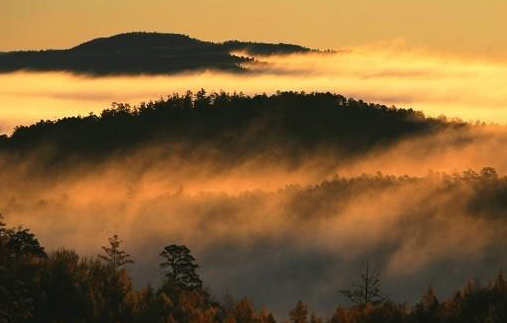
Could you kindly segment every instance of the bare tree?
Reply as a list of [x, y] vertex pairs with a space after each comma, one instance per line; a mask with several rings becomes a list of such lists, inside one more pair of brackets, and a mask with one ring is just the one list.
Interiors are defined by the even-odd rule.
[[376, 304], [381, 303], [388, 299], [380, 292], [380, 282], [379, 278], [380, 274], [376, 269], [367, 262], [366, 265], [365, 272], [361, 276], [361, 282], [358, 284], [354, 284], [352, 289], [348, 290], [341, 290], [340, 292], [348, 298], [349, 300], [358, 305], [372, 304]]

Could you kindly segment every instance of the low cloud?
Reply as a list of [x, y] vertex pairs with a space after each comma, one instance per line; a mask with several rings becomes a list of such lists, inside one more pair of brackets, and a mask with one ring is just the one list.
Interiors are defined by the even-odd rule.
[[[506, 264], [503, 238], [507, 232], [507, 223], [502, 215], [503, 209], [487, 208], [495, 204], [486, 179], [470, 180], [460, 173], [469, 168], [479, 170], [484, 166], [495, 166], [501, 175], [507, 173], [507, 156], [499, 153], [507, 137], [505, 130], [499, 127], [479, 127], [471, 130], [455, 130], [421, 138], [402, 141], [387, 150], [380, 149], [353, 160], [318, 152], [301, 160], [296, 166], [264, 156], [223, 164], [228, 157], [219, 155], [205, 161], [192, 161], [184, 156], [162, 154], [156, 147], [146, 148], [128, 156], [113, 158], [99, 165], [76, 165], [52, 174], [37, 171], [37, 158], [16, 164], [3, 164], [6, 171], [1, 174], [0, 207], [10, 225], [22, 224], [32, 229], [49, 250], [63, 246], [77, 249], [82, 254], [95, 256], [111, 235], [116, 233], [125, 241], [124, 246], [137, 262], [128, 268], [138, 285], [151, 281], [156, 284], [160, 276], [158, 254], [165, 244], [187, 244], [200, 262], [203, 279], [216, 296], [227, 290], [238, 296], [249, 295], [258, 306], [267, 306], [283, 316], [297, 299], [303, 299], [322, 314], [329, 314], [337, 304], [346, 302], [338, 290], [349, 287], [367, 259], [382, 271], [383, 290], [395, 300], [415, 302], [428, 284], [434, 285], [441, 295], [446, 295], [470, 278], [487, 279]], [[496, 193], [507, 187], [506, 179], [493, 178]], [[398, 176], [375, 174], [378, 170]]]
[[29, 123], [39, 120], [100, 111], [114, 101], [135, 104], [175, 92], [194, 91], [204, 88], [208, 90], [241, 91], [248, 94], [263, 93], [273, 93], [278, 90], [307, 91], [328, 91], [388, 105], [394, 104], [420, 110], [432, 116], [444, 115], [470, 120], [506, 123], [506, 92], [507, 65], [503, 62], [440, 56], [424, 52], [402, 50], [398, 48], [377, 48], [360, 47], [334, 53], [319, 53], [256, 57], [258, 63], [246, 65], [253, 72], [240, 75], [221, 72], [206, 71], [169, 76], [103, 77], [92, 78], [64, 73], [16, 73], [0, 75], [0, 123], [11, 129], [16, 125]]
[[[506, 128], [498, 126], [483, 126], [451, 130], [404, 140], [354, 158], [317, 150], [312, 156], [282, 156], [280, 161], [267, 154], [237, 161], [216, 152], [204, 154], [208, 159], [190, 160], [176, 149], [170, 157], [159, 147], [146, 147], [128, 156], [116, 156], [98, 165], [77, 164], [50, 174], [39, 168], [38, 154], [13, 164], [8, 157], [1, 157], [0, 209], [10, 225], [24, 225], [32, 229], [49, 251], [62, 246], [78, 249], [79, 253], [95, 256], [108, 237], [116, 233], [125, 241], [125, 248], [137, 262], [128, 269], [138, 285], [159, 279], [158, 254], [163, 246], [172, 243], [187, 244], [196, 255], [204, 280], [218, 296], [227, 289], [237, 296], [249, 295], [258, 306], [267, 306], [283, 316], [298, 298], [326, 315], [340, 302], [347, 302], [338, 291], [349, 286], [368, 259], [381, 269], [383, 289], [395, 300], [415, 301], [430, 283], [444, 296], [470, 278], [487, 278], [506, 265], [504, 239], [507, 229], [502, 208], [488, 210], [488, 185], [463, 179], [462, 171], [490, 166], [501, 175], [507, 174], [507, 156], [503, 153], [507, 138]], [[237, 75], [207, 71], [187, 75], [91, 78], [61, 73], [17, 73], [0, 75], [0, 131], [10, 132], [15, 125], [79, 114], [98, 113], [113, 101], [139, 103], [170, 93], [201, 89], [269, 93], [279, 90], [329, 91], [386, 104], [406, 105], [429, 114], [505, 123], [507, 65], [503, 63], [479, 60], [467, 61], [415, 52], [358, 48], [338, 53], [259, 57], [264, 63], [250, 66], [256, 73]], [[492, 181], [503, 189], [506, 178]], [[181, 151], [188, 151], [182, 141]]]

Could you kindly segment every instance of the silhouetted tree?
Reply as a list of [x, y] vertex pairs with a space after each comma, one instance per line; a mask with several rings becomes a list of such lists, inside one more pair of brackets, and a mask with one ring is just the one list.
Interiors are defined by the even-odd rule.
[[16, 229], [12, 229], [7, 231], [8, 238], [7, 247], [14, 253], [14, 257], [18, 258], [22, 256], [34, 257], [47, 257], [43, 247], [41, 246], [33, 233], [30, 233], [31, 230], [20, 227]]
[[124, 251], [120, 249], [121, 241], [116, 234], [113, 237], [109, 238], [109, 247], [102, 246], [103, 252], [104, 250], [104, 255], [98, 255], [99, 258], [103, 260], [107, 263], [110, 264], [113, 269], [116, 270], [123, 266], [134, 262], [130, 259], [130, 255]]
[[168, 245], [164, 249], [159, 255], [165, 259], [160, 265], [161, 268], [165, 270], [165, 277], [168, 279], [169, 283], [180, 288], [190, 290], [198, 290], [202, 289], [202, 282], [196, 271], [199, 267], [194, 257], [190, 254], [190, 250], [184, 245]]
[[1, 222], [3, 218], [0, 214], [0, 322], [4, 323], [15, 323], [24, 322], [33, 317], [35, 311], [34, 292], [34, 286], [39, 277], [40, 265], [47, 257], [43, 247], [39, 243], [35, 235], [29, 232], [29, 229], [24, 229], [20, 227], [15, 229], [7, 229], [5, 223]]
[[[138, 291], [133, 290], [131, 279], [124, 269], [112, 270], [110, 265], [97, 259], [80, 258], [75, 251], [60, 248], [46, 256], [36, 237], [26, 229], [7, 229], [0, 214], [0, 323], [46, 323], [75, 322], [126, 323], [188, 323], [276, 323], [272, 314], [266, 310], [256, 312], [251, 301], [245, 298], [233, 304], [231, 297], [222, 306], [210, 300], [208, 294], [202, 291], [202, 283], [195, 272], [198, 267], [188, 248], [175, 245], [167, 246], [161, 254], [165, 261], [161, 265], [167, 272], [167, 282], [156, 290], [149, 285]], [[366, 272], [362, 276], [362, 283], [350, 292], [359, 305], [337, 308], [327, 323], [507, 323], [507, 281], [502, 270], [492, 281], [485, 284], [470, 281], [462, 288], [446, 299], [438, 300], [433, 288], [429, 287], [419, 303], [411, 308], [405, 304], [397, 304], [390, 301], [379, 301], [380, 295], [378, 279], [378, 273], [367, 264]], [[290, 311], [288, 321], [295, 323], [323, 323], [314, 312], [308, 319], [308, 307], [299, 300], [294, 309]], [[227, 306], [226, 316], [221, 310]]]
[[371, 267], [368, 261], [366, 264], [365, 271], [361, 276], [360, 283], [354, 284], [353, 289], [349, 290], [341, 290], [340, 292], [348, 298], [349, 300], [358, 305], [372, 304], [376, 304], [384, 302], [386, 298], [380, 291], [380, 286], [379, 273], [372, 265]]

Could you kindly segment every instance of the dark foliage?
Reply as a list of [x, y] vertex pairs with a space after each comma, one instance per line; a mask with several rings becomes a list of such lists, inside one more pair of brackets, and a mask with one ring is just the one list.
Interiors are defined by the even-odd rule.
[[179, 34], [133, 32], [105, 38], [97, 38], [67, 50], [26, 51], [10, 52], [0, 55], [0, 72], [11, 72], [21, 70], [48, 71], [67, 71], [94, 75], [125, 74], [172, 74], [187, 71], [207, 69], [213, 69], [237, 72], [247, 71], [240, 67], [240, 63], [252, 61], [247, 57], [240, 57], [229, 53], [233, 51], [245, 51], [255, 54], [284, 54], [310, 51], [307, 48], [295, 45], [258, 43], [231, 41], [223, 43], [215, 43], [202, 41]]
[[427, 134], [450, 128], [467, 127], [464, 122], [450, 122], [426, 117], [420, 112], [409, 109], [401, 109], [349, 99], [337, 94], [325, 93], [312, 93], [280, 92], [271, 96], [265, 95], [246, 96], [242, 94], [213, 93], [208, 94], [203, 89], [194, 95], [190, 91], [183, 95], [175, 94], [155, 102], [142, 103], [135, 107], [125, 104], [113, 103], [112, 107], [103, 111], [100, 116], [94, 115], [62, 118], [54, 121], [44, 119], [34, 125], [17, 127], [11, 136], [0, 137], [0, 152], [17, 153], [31, 152], [42, 147], [47, 149], [38, 159], [60, 163], [73, 158], [83, 160], [101, 159], [111, 155], [157, 144], [164, 147], [169, 155], [184, 143], [184, 155], [202, 159], [211, 151], [220, 153], [232, 162], [270, 153], [281, 159], [295, 158], [324, 149], [331, 153], [354, 156], [380, 146], [385, 147], [406, 137]]
[[190, 254], [190, 250], [186, 246], [170, 245], [165, 247], [163, 251], [160, 254], [164, 261], [159, 265], [165, 272], [165, 276], [168, 281], [168, 283], [178, 288], [186, 290], [202, 290], [202, 282], [196, 271], [199, 267], [194, 257]]
[[[276, 323], [273, 315], [267, 310], [257, 311], [246, 297], [237, 302], [231, 301], [222, 305], [214, 301], [200, 288], [183, 288], [173, 283], [176, 279], [171, 271], [159, 288], [149, 285], [139, 290], [133, 289], [131, 280], [125, 270], [111, 270], [110, 266], [99, 261], [82, 258], [74, 251], [61, 249], [51, 253], [48, 258], [34, 235], [25, 230], [19, 237], [15, 234], [21, 230], [7, 228], [0, 222], [0, 323], [13, 323], [102, 322], [106, 323], [131, 322], [157, 322]], [[447, 299], [439, 300], [433, 289], [429, 288], [420, 301], [412, 307], [387, 301], [381, 302], [366, 301], [351, 307], [339, 306], [326, 323], [438, 323], [484, 322], [501, 323], [507, 321], [507, 281], [501, 271], [494, 280], [483, 286], [470, 281], [460, 290]], [[197, 264], [186, 246], [169, 245], [162, 253], [164, 269], [181, 267], [183, 271], [194, 273]], [[289, 321], [296, 323], [320, 323], [324, 321], [313, 312], [308, 320], [308, 306], [300, 300], [289, 314]], [[24, 248], [19, 248], [19, 240], [23, 240]]]
[[122, 240], [121, 242], [116, 234], [112, 236], [114, 237], [109, 238], [109, 247], [104, 246], [102, 247], [104, 254], [97, 255], [100, 259], [111, 265], [111, 267], [115, 270], [127, 264], [133, 263], [133, 260], [130, 259], [130, 255], [124, 251], [120, 249], [120, 244], [121, 246]]
[[28, 229], [6, 229], [0, 214], [0, 322], [5, 323], [13, 323], [22, 322], [33, 316], [36, 304], [34, 300], [33, 286], [37, 279], [37, 272], [41, 262], [43, 262], [46, 257], [44, 250], [40, 245], [34, 234], [30, 233]]

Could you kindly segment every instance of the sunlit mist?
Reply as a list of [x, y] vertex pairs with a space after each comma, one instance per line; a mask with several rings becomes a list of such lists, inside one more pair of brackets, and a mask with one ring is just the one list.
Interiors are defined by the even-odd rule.
[[4, 132], [10, 132], [16, 125], [29, 123], [43, 119], [51, 119], [92, 112], [98, 113], [112, 102], [127, 102], [133, 104], [161, 97], [174, 92], [195, 91], [204, 88], [209, 91], [243, 92], [247, 94], [272, 93], [278, 90], [305, 91], [329, 91], [373, 102], [411, 108], [422, 111], [431, 116], [445, 115], [464, 119], [503, 123], [507, 122], [507, 84], [507, 65], [503, 62], [465, 59], [433, 55], [428, 53], [389, 48], [362, 47], [338, 52], [334, 54], [316, 54], [258, 57], [258, 63], [248, 66], [254, 72], [244, 75], [237, 75], [213, 71], [173, 76], [150, 76], [93, 78], [62, 73], [17, 73], [0, 75], [0, 129]]

